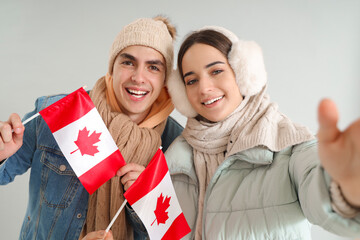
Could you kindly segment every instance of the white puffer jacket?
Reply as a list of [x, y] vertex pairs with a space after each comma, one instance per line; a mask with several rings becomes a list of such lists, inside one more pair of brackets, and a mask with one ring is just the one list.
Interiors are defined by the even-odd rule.
[[[328, 191], [330, 180], [319, 163], [316, 140], [287, 148], [279, 152], [274, 152], [262, 147], [253, 148], [236, 154], [229, 157], [219, 166], [207, 188], [204, 202], [203, 225], [202, 233], [203, 239], [226, 239], [267, 240], [282, 239], [286, 240], [305, 239], [311, 239], [309, 224], [308, 220], [312, 223], [320, 226], [327, 230], [340, 235], [353, 237], [360, 236], [360, 216], [353, 219], [344, 219], [332, 210]], [[165, 154], [177, 196], [185, 216], [191, 229], [194, 230], [197, 212], [198, 194], [197, 178], [193, 162], [193, 152], [191, 147], [181, 135], [173, 143]], [[184, 239], [194, 239], [194, 231], [191, 231]]]

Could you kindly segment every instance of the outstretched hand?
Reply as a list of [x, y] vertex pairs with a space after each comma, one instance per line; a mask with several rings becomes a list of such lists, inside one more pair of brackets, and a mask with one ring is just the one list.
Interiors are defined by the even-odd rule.
[[325, 99], [320, 102], [318, 109], [318, 113], [319, 129], [318, 133], [319, 149], [319, 156], [322, 164], [325, 169], [330, 175], [334, 181], [338, 183], [346, 200], [354, 206], [360, 206], [360, 126], [360, 119], [354, 122], [343, 131], [338, 130], [337, 124], [339, 117], [335, 103], [329, 99]]

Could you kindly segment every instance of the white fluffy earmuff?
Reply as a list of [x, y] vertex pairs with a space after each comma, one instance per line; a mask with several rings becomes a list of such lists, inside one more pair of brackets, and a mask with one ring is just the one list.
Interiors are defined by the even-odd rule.
[[201, 30], [213, 30], [221, 33], [227, 37], [232, 43], [231, 49], [228, 55], [228, 60], [230, 65], [235, 73], [236, 79], [240, 92], [244, 96], [251, 96], [257, 94], [263, 88], [267, 81], [267, 74], [265, 68], [263, 56], [262, 51], [260, 47], [257, 43], [253, 41], [249, 41], [239, 40], [235, 34], [228, 30], [222, 27], [214, 26], [207, 26], [200, 29]]
[[187, 97], [185, 84], [182, 78], [178, 69], [174, 70], [173, 70], [167, 82], [167, 87], [173, 103], [174, 103], [176, 109], [184, 116], [192, 118], [197, 116], [197, 112], [194, 110]]

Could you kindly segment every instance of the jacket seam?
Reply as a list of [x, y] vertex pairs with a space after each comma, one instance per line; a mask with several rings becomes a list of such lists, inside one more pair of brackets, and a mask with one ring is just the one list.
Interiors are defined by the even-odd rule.
[[38, 147], [39, 150], [42, 150], [53, 153], [61, 157], [63, 157], [65, 156], [61, 153], [62, 152], [55, 149], [39, 144]]
[[301, 153], [307, 151], [307, 150], [312, 148], [315, 143], [316, 145], [316, 140], [310, 140], [312, 141], [308, 141], [310, 142], [304, 146], [301, 147], [298, 145], [292, 148], [292, 154], [290, 154], [290, 156], [294, 153]]
[[[65, 235], [65, 239], [69, 239], [68, 237], [71, 226], [74, 221], [75, 220], [76, 220], [77, 210], [79, 210], [79, 207], [81, 207], [81, 205], [80, 203], [83, 198], [87, 193], [84, 189], [80, 190], [82, 191], [80, 195], [79, 200], [77, 203], [76, 207], [73, 213], [73, 215], [68, 228]], [[82, 230], [85, 224], [85, 220], [81, 220], [82, 222], [80, 232], [76, 239], [78, 238], [81, 233]], [[86, 220], [87, 210], [85, 207], [85, 211], [84, 210], [80, 208], [81, 210], [85, 212], [85, 214], [83, 216]], [[77, 229], [76, 234], [78, 231]]]
[[205, 211], [208, 213], [227, 213], [231, 212], [229, 213], [238, 212], [245, 212], [255, 210], [262, 210], [270, 208], [279, 207], [293, 204], [299, 201], [298, 200], [297, 198], [295, 201], [283, 204], [268, 206], [261, 207], [257, 208], [249, 208], [237, 210], [231, 209], [232, 210], [222, 211]]

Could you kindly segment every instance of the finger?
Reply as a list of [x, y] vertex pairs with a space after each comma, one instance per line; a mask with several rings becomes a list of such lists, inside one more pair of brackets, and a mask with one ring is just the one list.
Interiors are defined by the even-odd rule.
[[1, 123], [0, 130], [1, 128], [0, 133], [1, 137], [3, 142], [6, 143], [10, 142], [12, 139], [13, 134], [12, 131], [11, 126], [7, 123]]
[[129, 172], [122, 177], [121, 178], [120, 180], [123, 186], [124, 186], [124, 190], [127, 191], [137, 179], [142, 172], [140, 171], [135, 171], [137, 172], [132, 171], [130, 172]]
[[19, 115], [15, 113], [14, 113], [10, 115], [9, 120], [10, 125], [11, 123], [12, 129], [13, 129], [15, 134], [13, 136], [14, 140], [16, 143], [20, 142], [21, 144], [23, 137], [24, 129], [25, 129], [24, 125], [22, 123], [21, 119]]
[[83, 239], [84, 240], [99, 239], [103, 239], [105, 235], [105, 231], [101, 230], [100, 231], [96, 231], [88, 233]]
[[126, 191], [133, 185], [135, 181], [133, 180], [129, 180], [131, 181], [127, 181], [124, 185], [124, 190]]
[[318, 118], [319, 126], [318, 137], [319, 141], [325, 141], [327, 142], [336, 140], [340, 134], [341, 133], [337, 127], [338, 117], [338, 113], [337, 108], [335, 104], [332, 100], [328, 99], [323, 99], [320, 103], [318, 109]]
[[[3, 151], [5, 149], [5, 145], [0, 135], [0, 151]], [[0, 160], [2, 160], [1, 157]]]
[[8, 122], [12, 127], [15, 133], [21, 133], [19, 132], [23, 131], [24, 127], [22, 123], [21, 119], [19, 115], [15, 113], [12, 113], [9, 118]]
[[113, 237], [112, 232], [110, 229], [109, 232], [106, 233], [105, 240], [113, 240]]
[[130, 172], [126, 174], [122, 177], [121, 178], [121, 182], [125, 187], [125, 184], [129, 181], [134, 181], [138, 178], [141, 173], [142, 172]]
[[0, 122], [0, 151], [3, 151], [5, 147], [5, 144], [3, 139], [2, 132], [4, 130], [2, 130], [5, 123], [4, 122]]
[[144, 166], [138, 164], [132, 163], [128, 163], [130, 164], [127, 164], [120, 168], [117, 172], [117, 176], [123, 176], [132, 171], [138, 171], [142, 172], [145, 168]]

